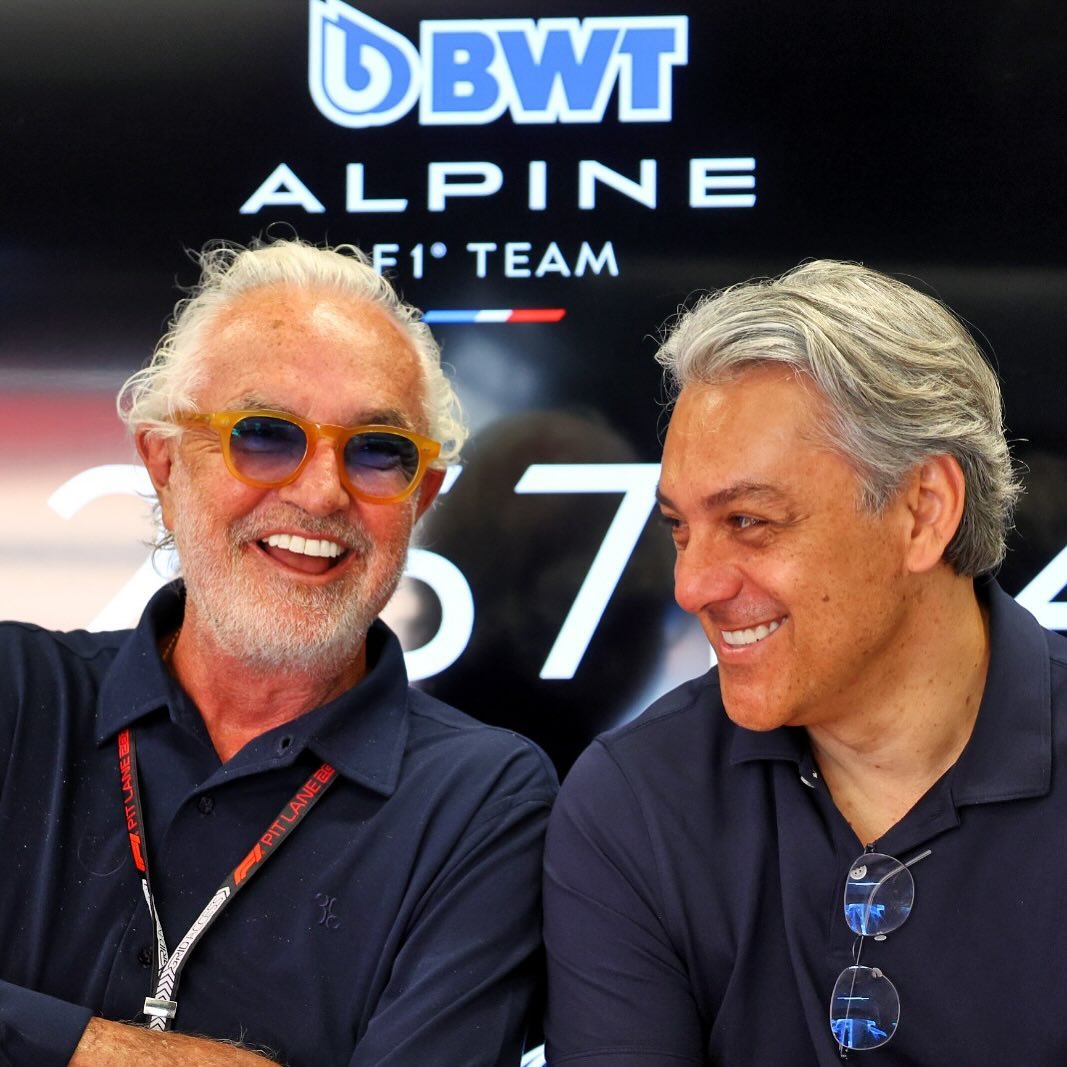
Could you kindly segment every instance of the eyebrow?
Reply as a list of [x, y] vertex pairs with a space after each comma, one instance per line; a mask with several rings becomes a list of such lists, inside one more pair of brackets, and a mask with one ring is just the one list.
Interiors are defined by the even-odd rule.
[[[763, 503], [782, 503], [788, 499], [787, 494], [777, 487], [768, 483], [742, 481], [704, 496], [699, 503], [702, 510], [710, 510], [731, 504], [740, 499], [751, 500]], [[655, 495], [658, 504], [662, 507], [675, 507], [670, 498], [657, 486]]]
[[[380, 424], [406, 429], [414, 429], [411, 420], [404, 413], [394, 408], [363, 411], [358, 417], [343, 424], [349, 426]], [[233, 410], [271, 410], [306, 418], [304, 414], [293, 410], [287, 405], [268, 401], [260, 394], [249, 393], [234, 402]]]
[[[379, 424], [395, 426], [406, 429], [413, 429], [414, 427], [411, 419], [399, 410], [391, 408], [362, 413], [358, 424]], [[351, 423], [352, 426], [358, 423]]]

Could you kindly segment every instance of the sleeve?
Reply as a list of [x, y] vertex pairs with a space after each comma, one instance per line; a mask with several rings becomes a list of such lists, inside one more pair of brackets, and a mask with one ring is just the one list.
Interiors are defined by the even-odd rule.
[[517, 1067], [533, 1007], [543, 991], [543, 954], [541, 938], [541, 868], [548, 813], [556, 791], [554, 777], [533, 747], [523, 750], [525, 784], [486, 805], [458, 844], [453, 857], [430, 888], [395, 963], [391, 978], [366, 1032], [350, 1060], [350, 1067], [410, 1067], [417, 1064], [461, 1064], [465, 1067]]
[[578, 761], [566, 779], [552, 815], [546, 847], [544, 892], [545, 938], [548, 965], [547, 1058], [551, 1066], [577, 1062], [583, 1067], [674, 1067], [706, 1063], [700, 1015], [691, 992], [686, 966], [672, 943], [664, 919], [654, 852], [639, 799], [602, 743], [596, 742]]
[[[4, 981], [0, 980], [0, 1067], [66, 1067], [92, 1015], [89, 1009]], [[21, 655], [14, 638], [27, 628], [20, 626], [4, 626], [0, 635], [0, 674], [3, 678], [3, 688], [0, 692], [0, 790], [7, 779], [22, 692], [28, 657]]]
[[0, 980], [0, 1067], [66, 1067], [92, 1015], [88, 1009]]

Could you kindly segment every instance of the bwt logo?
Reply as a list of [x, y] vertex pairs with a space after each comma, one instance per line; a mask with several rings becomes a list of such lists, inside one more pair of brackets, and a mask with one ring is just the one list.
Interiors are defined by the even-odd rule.
[[492, 122], [508, 111], [516, 124], [600, 123], [613, 91], [617, 90], [620, 122], [665, 122], [672, 116], [672, 68], [688, 62], [688, 19], [684, 16], [422, 20], [419, 48], [398, 32], [340, 0], [309, 0], [309, 86], [313, 100], [321, 112], [336, 124], [357, 128], [388, 125], [403, 117], [419, 102], [419, 122], [425, 125], [477, 125]]

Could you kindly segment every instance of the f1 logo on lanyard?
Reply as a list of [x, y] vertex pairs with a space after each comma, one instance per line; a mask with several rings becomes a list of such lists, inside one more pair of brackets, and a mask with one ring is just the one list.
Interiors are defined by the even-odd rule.
[[147, 841], [143, 822], [134, 738], [128, 728], [118, 735], [119, 771], [123, 797], [124, 814], [134, 865], [141, 875], [143, 890], [156, 937], [156, 964], [153, 980], [154, 994], [145, 998], [143, 1012], [148, 1018], [149, 1030], [168, 1030], [177, 1012], [177, 990], [183, 966], [202, 937], [235, 896], [304, 818], [336, 778], [336, 770], [325, 761], [304, 783], [215, 892], [172, 953], [168, 952], [166, 941], [150, 884]]

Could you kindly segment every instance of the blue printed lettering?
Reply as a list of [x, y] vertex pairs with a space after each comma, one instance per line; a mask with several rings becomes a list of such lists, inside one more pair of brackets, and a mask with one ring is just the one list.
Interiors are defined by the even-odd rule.
[[615, 30], [604, 29], [592, 31], [581, 55], [576, 53], [576, 33], [569, 27], [565, 29], [550, 29], [544, 34], [539, 56], [533, 52], [534, 36], [530, 31], [503, 30], [498, 35], [519, 104], [513, 111], [517, 120], [531, 121], [534, 115], [554, 116], [564, 114], [603, 112], [606, 95], [602, 89], [611, 85], [607, 75], [614, 53], [617, 34]]
[[316, 106], [331, 121], [349, 127], [380, 126], [400, 120], [419, 102], [419, 122], [425, 125], [476, 125], [494, 121], [507, 111], [515, 123], [596, 123], [602, 120], [613, 92], [616, 96], [620, 122], [663, 122], [672, 119], [672, 68], [688, 63], [688, 18], [682, 15], [572, 18], [439, 19], [421, 21], [419, 49], [403, 35], [340, 0], [309, 0], [309, 88]]
[[430, 110], [440, 115], [458, 115], [461, 122], [487, 122], [498, 116], [503, 108], [497, 105], [500, 99], [500, 85], [489, 69], [497, 55], [493, 39], [480, 31], [457, 31], [435, 32], [429, 37], [428, 84], [424, 89], [423, 102], [428, 102]]

